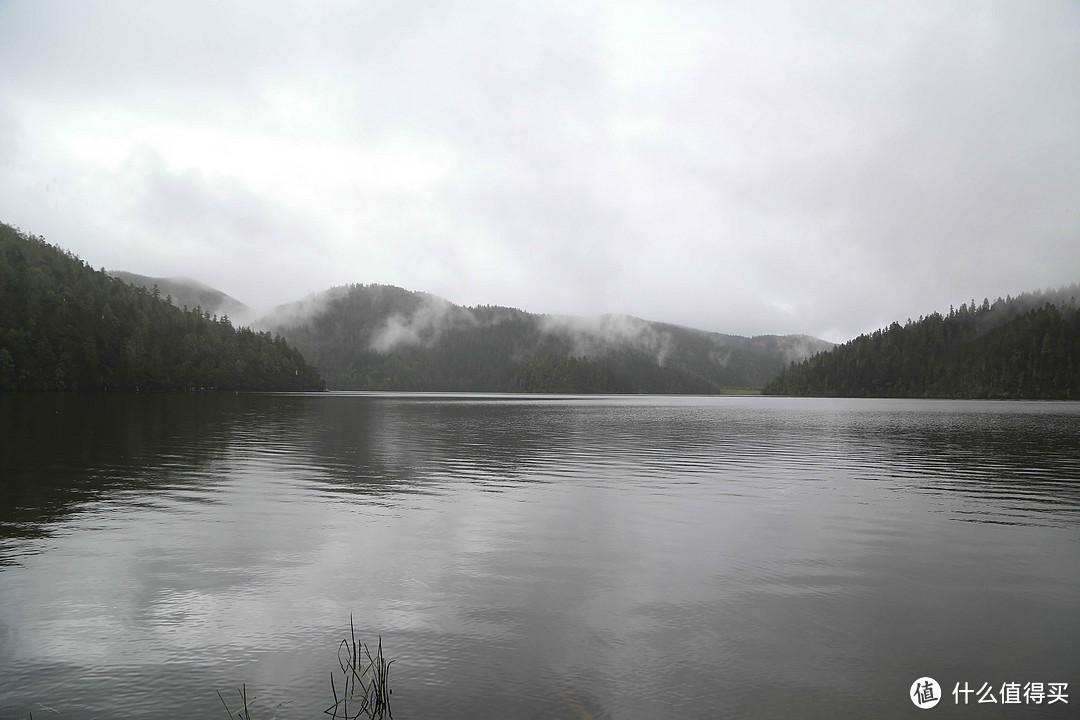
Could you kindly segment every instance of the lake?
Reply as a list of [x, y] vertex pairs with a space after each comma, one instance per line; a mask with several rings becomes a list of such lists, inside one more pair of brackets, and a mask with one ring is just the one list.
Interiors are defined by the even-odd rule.
[[[256, 718], [318, 718], [331, 703], [330, 677], [352, 617], [358, 640], [385, 647], [396, 719], [558, 718], [583, 719], [924, 717], [909, 697], [914, 680], [928, 675], [940, 684], [941, 703], [925, 717], [1075, 718], [1080, 701], [1080, 404], [719, 397], [416, 395], [327, 393], [311, 395], [0, 395], [0, 718], [114, 718], [225, 717], [218, 690], [235, 710], [244, 684]], [[1039, 688], [1067, 682], [1068, 701], [1034, 703]], [[1012, 704], [1013, 682], [1035, 693]]]

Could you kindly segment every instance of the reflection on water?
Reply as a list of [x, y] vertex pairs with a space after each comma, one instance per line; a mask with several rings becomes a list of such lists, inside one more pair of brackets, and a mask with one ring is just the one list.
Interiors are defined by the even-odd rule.
[[[393, 664], [395, 714], [414, 718], [907, 717], [915, 710], [905, 696], [915, 677], [935, 676], [948, 693], [956, 682], [1069, 682], [1080, 692], [1080, 404], [741, 398], [323, 395], [153, 396], [5, 395], [0, 405], [0, 718], [56, 711], [64, 718], [192, 716], [222, 712], [215, 692], [248, 683], [263, 717], [317, 717], [328, 703], [334, 649], [353, 614], [362, 639], [382, 639]], [[1020, 708], [1017, 716], [1067, 717], [1060, 705]], [[959, 712], [949, 695], [935, 713]]]

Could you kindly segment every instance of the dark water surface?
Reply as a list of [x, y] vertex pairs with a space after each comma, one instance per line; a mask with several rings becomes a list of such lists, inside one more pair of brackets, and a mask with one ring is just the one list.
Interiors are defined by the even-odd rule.
[[[224, 717], [217, 695], [247, 684], [255, 718], [318, 718], [331, 701], [329, 678], [351, 614], [361, 640], [385, 643], [396, 718], [592, 718], [1077, 717], [1080, 712], [1080, 404], [742, 398], [303, 395], [90, 396], [0, 394], [0, 718], [87, 718]], [[950, 691], [963, 682], [1000, 689], [1005, 682], [1068, 683], [1069, 703], [957, 706]], [[946, 697], [935, 709], [918, 710], [907, 696], [919, 676], [936, 677]]]

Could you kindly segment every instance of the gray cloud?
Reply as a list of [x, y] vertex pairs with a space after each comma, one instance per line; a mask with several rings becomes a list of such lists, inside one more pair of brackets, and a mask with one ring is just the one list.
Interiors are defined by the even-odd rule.
[[498, 303], [540, 312], [586, 315], [621, 313], [738, 334], [805, 332], [835, 340], [967, 300], [1075, 281], [1080, 273], [1080, 8], [1072, 2], [788, 3], [761, 5], [632, 2], [319, 4], [233, 1], [133, 8], [125, 3], [0, 4], [0, 219], [44, 235], [96, 264], [153, 275], [192, 275], [250, 304], [268, 306], [350, 281], [392, 283], [467, 304]]
[[192, 275], [220, 289], [240, 287], [246, 297], [263, 306], [273, 303], [278, 296], [278, 286], [289, 283], [294, 272], [303, 268], [308, 259], [295, 251], [300, 247], [316, 256], [326, 250], [319, 229], [230, 179], [209, 179], [195, 167], [176, 174], [166, 168], [158, 155], [148, 152], [133, 156], [116, 177], [118, 184], [116, 190], [130, 198], [130, 217], [140, 232], [130, 251], [133, 257], [143, 256], [146, 262], [174, 268], [176, 273]]

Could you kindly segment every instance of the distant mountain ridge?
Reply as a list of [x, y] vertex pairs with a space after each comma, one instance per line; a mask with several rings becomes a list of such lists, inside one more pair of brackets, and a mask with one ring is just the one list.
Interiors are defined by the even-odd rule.
[[589, 317], [541, 315], [503, 306], [462, 307], [436, 296], [392, 286], [359, 284], [334, 288], [277, 308], [259, 322], [259, 327], [279, 332], [301, 350], [333, 389], [435, 391], [718, 393], [735, 389], [759, 389], [791, 362], [831, 348], [833, 344], [804, 335], [743, 337], [703, 331], [621, 315]]
[[830, 351], [790, 366], [762, 390], [769, 394], [857, 397], [891, 397], [1080, 399], [1080, 283], [1061, 288], [1023, 294], [1019, 297], [966, 303], [944, 315], [937, 313], [863, 335]]
[[226, 316], [235, 324], [247, 324], [255, 319], [256, 312], [245, 304], [221, 291], [190, 278], [182, 277], [152, 277], [124, 271], [108, 271], [109, 275], [130, 284], [152, 290], [157, 286], [160, 297], [168, 299], [177, 307], [193, 309], [198, 307], [203, 311], [220, 317]]

